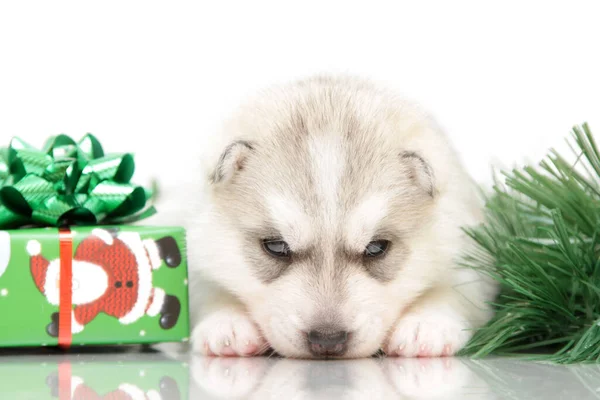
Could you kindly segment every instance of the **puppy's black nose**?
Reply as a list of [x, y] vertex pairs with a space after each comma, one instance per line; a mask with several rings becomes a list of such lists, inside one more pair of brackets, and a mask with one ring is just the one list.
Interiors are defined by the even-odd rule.
[[318, 330], [313, 330], [308, 333], [308, 340], [310, 349], [313, 354], [319, 356], [340, 356], [347, 350], [348, 332], [344, 331]]

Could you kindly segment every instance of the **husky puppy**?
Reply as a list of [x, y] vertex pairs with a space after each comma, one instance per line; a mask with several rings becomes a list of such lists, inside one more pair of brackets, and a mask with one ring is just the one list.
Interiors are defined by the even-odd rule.
[[256, 356], [271, 348], [283, 356], [299, 358], [326, 357], [353, 358], [370, 356], [382, 349], [388, 356], [451, 356], [465, 345], [474, 330], [492, 317], [486, 302], [494, 297], [496, 288], [472, 271], [459, 268], [457, 260], [471, 245], [460, 228], [481, 222], [482, 211], [475, 187], [445, 135], [420, 109], [378, 85], [357, 78], [317, 76], [266, 91], [242, 106], [216, 138], [205, 158], [210, 168], [201, 196], [199, 216], [188, 221], [191, 305], [193, 330], [191, 341], [194, 351], [208, 355], [231, 356]]

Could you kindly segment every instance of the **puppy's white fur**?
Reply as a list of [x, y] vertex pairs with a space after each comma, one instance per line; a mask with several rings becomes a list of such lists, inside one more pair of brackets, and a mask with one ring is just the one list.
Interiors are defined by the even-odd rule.
[[[312, 357], [306, 342], [306, 331], [330, 325], [352, 333], [345, 357], [365, 357], [383, 349], [389, 356], [452, 355], [466, 343], [472, 330], [490, 319], [491, 312], [485, 303], [495, 295], [495, 288], [472, 271], [457, 268], [457, 258], [471, 246], [460, 228], [481, 222], [481, 206], [472, 183], [444, 134], [421, 110], [387, 90], [369, 82], [349, 77], [316, 77], [264, 92], [239, 109], [208, 149], [203, 158], [209, 177], [200, 183], [193, 210], [186, 210], [193, 333], [192, 346], [198, 353], [222, 355], [255, 355], [270, 347], [286, 357]], [[260, 239], [277, 236], [288, 242], [293, 254], [305, 254], [284, 265], [261, 250]], [[390, 251], [382, 260], [364, 263], [360, 255], [370, 241], [379, 237], [392, 240]]]

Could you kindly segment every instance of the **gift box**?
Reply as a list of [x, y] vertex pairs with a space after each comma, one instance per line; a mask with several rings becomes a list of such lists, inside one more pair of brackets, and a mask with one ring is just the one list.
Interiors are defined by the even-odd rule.
[[157, 212], [152, 204], [153, 192], [130, 183], [134, 168], [133, 157], [129, 154], [105, 155], [99, 141], [89, 133], [79, 143], [64, 135], [49, 139], [41, 151], [18, 139], [13, 139], [9, 147], [0, 154], [0, 347], [33, 346], [58, 346], [114, 344], [135, 344], [188, 341], [189, 327], [185, 229], [177, 227], [131, 225]]
[[3, 397], [7, 399], [66, 400], [125, 399], [134, 400], [189, 400], [189, 365], [184, 361], [170, 359], [156, 355], [138, 354], [134, 356], [120, 355], [84, 354], [73, 358], [52, 358], [36, 356], [5, 356], [0, 364], [0, 381]]

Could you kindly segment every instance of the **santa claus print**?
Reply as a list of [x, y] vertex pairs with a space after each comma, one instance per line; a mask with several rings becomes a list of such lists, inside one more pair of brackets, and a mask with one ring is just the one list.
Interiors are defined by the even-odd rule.
[[[156, 240], [148, 239], [142, 240], [139, 234], [134, 232], [121, 232], [99, 228], [93, 230], [91, 235], [80, 242], [75, 252], [72, 262], [72, 334], [78, 333], [101, 312], [116, 318], [123, 324], [131, 324], [145, 315], [153, 317], [160, 314], [159, 324], [164, 329], [171, 329], [178, 321], [181, 305], [177, 297], [166, 294], [164, 290], [152, 285], [152, 271], [161, 267], [163, 263], [170, 268], [178, 267], [181, 262], [181, 253], [174, 238], [169, 236]], [[35, 284], [51, 305], [58, 306], [60, 295], [60, 259], [48, 260], [41, 254], [41, 245], [37, 240], [30, 240], [27, 245], [27, 251], [30, 256], [30, 269]], [[59, 315], [56, 311], [51, 317], [51, 321], [47, 328], [47, 333], [54, 337], [58, 337], [58, 321]]]

